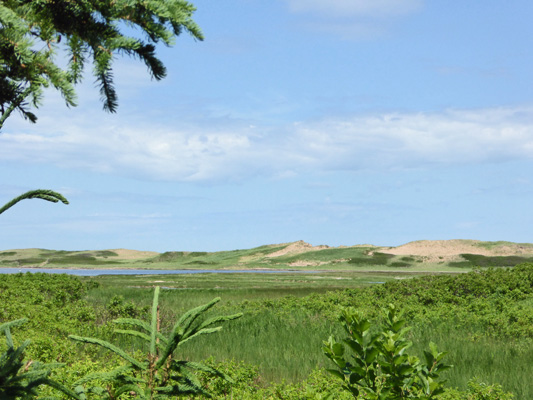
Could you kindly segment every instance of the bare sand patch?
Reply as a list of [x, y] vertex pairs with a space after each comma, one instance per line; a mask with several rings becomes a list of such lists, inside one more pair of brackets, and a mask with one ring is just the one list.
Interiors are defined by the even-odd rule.
[[289, 244], [287, 247], [278, 251], [267, 255], [266, 257], [271, 258], [278, 257], [286, 255], [294, 254], [298, 254], [306, 252], [313, 251], [321, 250], [329, 248], [327, 245], [313, 246], [311, 244], [307, 243], [302, 240]]
[[509, 243], [503, 242], [501, 244], [487, 245], [487, 242], [483, 242], [478, 240], [464, 240], [456, 239], [454, 240], [429, 240], [415, 241], [396, 247], [384, 247], [379, 249], [380, 252], [396, 255], [415, 255], [423, 257], [425, 261], [431, 262], [438, 261], [453, 261], [461, 259], [460, 254], [476, 254], [486, 256], [501, 256], [524, 255], [533, 254], [533, 246], [528, 244]]
[[325, 262], [311, 261], [306, 261], [300, 260], [288, 264], [289, 266], [294, 267], [299, 267], [314, 266], [318, 266], [326, 264], [329, 264]]
[[157, 252], [147, 251], [143, 251], [124, 249], [112, 249], [108, 251], [111, 251], [117, 254], [115, 257], [122, 259], [129, 260], [133, 260], [149, 258], [159, 255], [159, 253]]

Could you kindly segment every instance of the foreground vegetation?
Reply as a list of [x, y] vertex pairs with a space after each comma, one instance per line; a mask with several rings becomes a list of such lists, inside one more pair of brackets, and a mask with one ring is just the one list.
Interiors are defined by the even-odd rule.
[[[350, 282], [348, 290], [316, 290], [312, 279], [306, 280], [297, 275], [283, 275], [278, 284], [273, 276], [195, 275], [186, 278], [171, 276], [77, 278], [63, 275], [29, 274], [4, 275], [0, 287], [0, 324], [26, 316], [28, 323], [12, 329], [15, 344], [31, 337], [32, 343], [26, 349], [26, 358], [43, 362], [63, 362], [67, 368], [54, 368], [51, 377], [69, 387], [81, 378], [93, 372], [110, 371], [121, 365], [120, 357], [91, 345], [79, 345], [68, 339], [68, 335], [101, 338], [134, 354], [148, 350], [140, 339], [122, 337], [112, 332], [116, 327], [111, 321], [120, 317], [148, 319], [154, 285], [181, 289], [162, 289], [160, 297], [161, 331], [169, 333], [175, 320], [187, 310], [204, 303], [219, 295], [224, 298], [214, 313], [231, 314], [242, 312], [245, 316], [227, 324], [220, 333], [197, 338], [179, 349], [177, 356], [186, 361], [203, 361], [230, 377], [234, 383], [200, 374], [199, 378], [204, 388], [218, 398], [227, 397], [250, 399], [275, 398], [285, 399], [324, 398], [329, 393], [335, 398], [351, 398], [336, 379], [324, 370], [335, 366], [323, 354], [323, 342], [329, 337], [342, 338], [344, 334], [338, 319], [342, 307], [354, 307], [377, 328], [383, 317], [381, 309], [393, 304], [402, 311], [407, 324], [413, 326], [404, 339], [414, 343], [409, 353], [422, 359], [432, 341], [440, 351], [448, 352], [443, 361], [455, 367], [441, 373], [441, 378], [447, 380], [441, 399], [507, 399], [512, 392], [515, 399], [533, 399], [529, 369], [533, 362], [533, 264], [523, 264], [511, 269], [476, 270], [470, 273], [453, 276], [426, 276], [420, 279], [386, 279], [369, 275], [367, 280], [339, 279], [334, 274], [323, 280], [330, 289], [339, 289], [343, 282]], [[51, 393], [51, 389], [43, 388], [42, 394]], [[386, 284], [367, 284], [378, 280]], [[234, 278], [239, 285], [229, 284]]]

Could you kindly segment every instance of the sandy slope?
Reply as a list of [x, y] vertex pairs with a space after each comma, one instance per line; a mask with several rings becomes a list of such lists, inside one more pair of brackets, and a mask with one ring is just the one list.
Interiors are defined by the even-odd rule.
[[483, 242], [475, 240], [435, 240], [433, 241], [425, 240], [408, 243], [397, 247], [386, 247], [378, 249], [380, 252], [398, 255], [415, 255], [423, 257], [427, 261], [450, 261], [458, 259], [460, 254], [477, 254], [487, 256], [512, 256], [510, 255], [524, 256], [533, 255], [533, 244], [522, 244], [506, 242], [498, 243]]
[[276, 252], [270, 254], [265, 257], [271, 258], [278, 257], [290, 254], [298, 254], [311, 251], [315, 251], [329, 248], [329, 246], [322, 245], [320, 246], [312, 246], [311, 244], [307, 243], [302, 240], [289, 244], [287, 247]]
[[109, 251], [111, 251], [116, 253], [117, 254], [117, 258], [127, 260], [132, 260], [148, 258], [157, 256], [160, 253], [149, 251], [141, 251], [125, 249], [113, 249]]

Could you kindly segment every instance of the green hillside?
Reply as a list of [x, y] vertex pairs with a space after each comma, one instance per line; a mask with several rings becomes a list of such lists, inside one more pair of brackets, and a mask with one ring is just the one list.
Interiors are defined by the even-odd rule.
[[486, 242], [462, 240], [452, 241], [419, 241], [396, 247], [381, 247], [366, 245], [343, 247], [313, 246], [302, 241], [256, 247], [257, 248], [214, 252], [171, 251], [160, 253], [121, 249], [111, 250], [64, 251], [40, 249], [21, 249], [0, 251], [0, 267], [19, 268], [27, 267], [40, 268], [70, 268], [185, 269], [268, 269], [315, 270], [377, 270], [461, 272], [477, 266], [484, 267], [504, 267], [513, 266], [523, 262], [533, 262], [533, 245], [525, 243], [499, 242]]

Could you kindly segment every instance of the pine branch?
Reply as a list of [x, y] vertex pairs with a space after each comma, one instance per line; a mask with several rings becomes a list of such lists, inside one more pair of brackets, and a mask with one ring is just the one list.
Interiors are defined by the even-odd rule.
[[17, 203], [25, 199], [30, 199], [37, 198], [55, 203], [60, 201], [65, 204], [69, 204], [68, 200], [60, 194], [56, 192], [49, 190], [37, 189], [39, 190], [35, 190], [29, 191], [15, 198], [9, 202], [4, 205], [0, 210], [0, 214], [1, 214], [13, 206]]
[[156, 335], [158, 331], [157, 326], [158, 326], [159, 306], [159, 296], [160, 288], [161, 287], [157, 286], [154, 291], [154, 296], [152, 306], [151, 324], [150, 341], [150, 354], [154, 357], [156, 354]]
[[145, 322], [138, 319], [130, 318], [119, 318], [112, 321], [116, 324], [128, 325], [142, 329], [149, 333], [151, 330], [151, 328], [149, 324]]
[[237, 319], [243, 316], [243, 313], [239, 313], [235, 314], [226, 316], [219, 316], [213, 317], [204, 321], [204, 322], [199, 325], [198, 329], [202, 329], [217, 323], [229, 321]]
[[[142, 339], [149, 343], [151, 342], [151, 336], [148, 335], [142, 332], [131, 330], [125, 330], [117, 329], [113, 331], [116, 333], [123, 334]], [[164, 348], [162, 344], [156, 342], [156, 347], [161, 350], [165, 349]], [[157, 335], [158, 338], [163, 335]]]
[[70, 339], [78, 341], [85, 343], [95, 344], [105, 348], [113, 352], [121, 357], [130, 363], [138, 369], [142, 370], [146, 368], [146, 364], [138, 361], [129, 355], [118, 347], [106, 341], [94, 338], [90, 338], [73, 335], [69, 335]]
[[[131, 370], [131, 366], [127, 365], [115, 369], [109, 372], [100, 372], [92, 373], [78, 380], [74, 384], [74, 386], [77, 387], [87, 383], [93, 380], [97, 380], [106, 382], [115, 380], [118, 377], [123, 375]], [[137, 380], [138, 383], [142, 380]], [[132, 380], [133, 383], [133, 377]]]
[[195, 330], [191, 332], [187, 335], [184, 335], [181, 340], [177, 343], [177, 347], [181, 346], [188, 341], [196, 337], [201, 335], [215, 333], [221, 330], [223, 328], [221, 327], [217, 327], [213, 328], [208, 328], [200, 330]]

